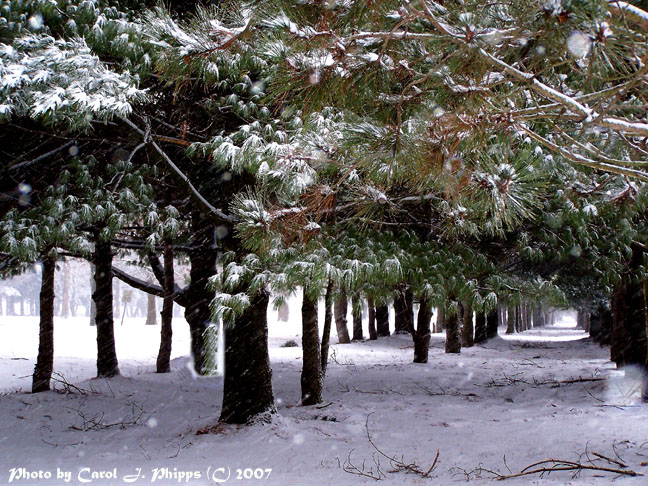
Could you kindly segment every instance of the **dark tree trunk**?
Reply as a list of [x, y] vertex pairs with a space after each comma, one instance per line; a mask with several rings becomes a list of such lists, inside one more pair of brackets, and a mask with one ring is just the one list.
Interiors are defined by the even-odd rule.
[[508, 308], [507, 313], [507, 327], [506, 334], [514, 334], [515, 332], [515, 306], [510, 305]]
[[515, 309], [515, 331], [519, 333], [520, 332], [522, 332], [522, 305], [518, 304]]
[[43, 261], [42, 270], [42, 278], [40, 296], [40, 306], [41, 310], [40, 317], [39, 347], [37, 360], [34, 371], [32, 385], [32, 393], [36, 393], [49, 390], [53, 366], [54, 337], [53, 333], [54, 329], [54, 304], [55, 294], [54, 290], [55, 268], [55, 261], [47, 256]]
[[157, 325], [157, 310], [156, 299], [155, 295], [151, 294], [147, 294], [147, 315], [145, 325]]
[[301, 385], [302, 405], [313, 405], [322, 402], [322, 377], [320, 347], [318, 321], [318, 303], [317, 298], [311, 298], [308, 294], [306, 289], [303, 290], [302, 317], [302, 350], [303, 354], [301, 378]]
[[268, 353], [267, 310], [269, 299], [269, 294], [265, 289], [252, 298], [249, 307], [232, 323], [228, 323], [225, 328], [225, 374], [222, 409], [220, 419], [224, 423], [244, 424], [253, 421], [261, 415], [263, 420], [269, 420], [271, 414], [276, 413], [271, 380], [272, 374]]
[[443, 332], [445, 329], [445, 310], [442, 306], [437, 309], [437, 316], [435, 328], [435, 332], [438, 333]]
[[368, 312], [368, 322], [369, 340], [377, 340], [376, 321], [376, 310], [374, 302], [372, 298], [367, 298]]
[[386, 305], [380, 305], [376, 307], [376, 317], [377, 335], [380, 336], [385, 337], [390, 335], [389, 318], [389, 307]]
[[395, 334], [403, 334], [410, 333], [413, 337], [415, 333], [414, 324], [413, 297], [412, 289], [408, 286], [398, 290], [395, 298], [394, 299], [395, 321]]
[[119, 374], [118, 360], [116, 354], [114, 335], [112, 286], [112, 249], [110, 243], [100, 240], [98, 231], [95, 235], [95, 251], [93, 255], [95, 289], [92, 295], [96, 310], [97, 344], [97, 377], [111, 377]]
[[430, 329], [432, 314], [432, 307], [427, 299], [422, 298], [420, 304], [417, 320], [417, 328], [415, 334], [413, 335], [414, 345], [414, 363], [427, 363], [428, 359], [430, 338], [431, 334]]
[[644, 366], [646, 362], [646, 350], [647, 346], [646, 339], [646, 318], [642, 286], [634, 284], [628, 277], [624, 277], [622, 284], [616, 289], [613, 295], [612, 316], [611, 359], [620, 367], [630, 364]]
[[467, 302], [464, 302], [463, 307], [463, 316], [462, 339], [462, 347], [472, 347], [474, 344], [474, 337], [473, 312], [471, 303]]
[[492, 339], [498, 335], [498, 328], [499, 318], [497, 310], [494, 310], [487, 314], [486, 331], [486, 339]]
[[174, 277], [174, 255], [172, 243], [167, 240], [164, 243], [164, 293], [163, 304], [161, 314], [161, 334], [160, 345], [157, 359], [156, 368], [157, 373], [166, 373], [170, 372], [170, 360], [172, 348], [172, 326], [175, 282]]
[[577, 310], [577, 320], [576, 328], [582, 330], [586, 329], [585, 328], [585, 311], [582, 307]]
[[352, 341], [362, 341], [364, 338], [363, 334], [362, 321], [362, 311], [360, 298], [357, 294], [352, 297], [352, 308], [353, 330], [353, 334]]
[[474, 342], [475, 344], [480, 343], [486, 341], [487, 337], [486, 328], [486, 315], [482, 312], [477, 312], [475, 319], [475, 335]]
[[544, 310], [540, 304], [539, 303], [536, 307], [536, 313], [534, 316], [534, 327], [541, 327], [539, 328], [545, 327], [545, 314]]
[[446, 330], [445, 353], [461, 353], [461, 334], [458, 317], [456, 313], [446, 312], [445, 324]]
[[335, 319], [338, 338], [338, 344], [346, 344], [350, 343], [350, 339], [347, 324], [347, 314], [348, 302], [345, 290], [341, 290], [339, 296], [335, 301], [334, 308]]
[[321, 347], [321, 359], [320, 359], [322, 375], [322, 380], [324, 379], [326, 372], [328, 357], [330, 337], [332, 322], [333, 286], [332, 282], [330, 279], [327, 285], [324, 303], [325, 307], [324, 318], [324, 324]]
[[604, 306], [600, 306], [596, 311], [591, 314], [590, 321], [590, 329], [589, 333], [594, 342], [601, 344], [609, 344], [610, 332], [612, 320], [611, 311]]
[[642, 399], [648, 402], [648, 281], [637, 281], [636, 272], [643, 263], [645, 250], [640, 245], [632, 244], [632, 255], [626, 272], [622, 277], [621, 283], [613, 293], [612, 308], [612, 314], [611, 359], [620, 367], [627, 365], [636, 365], [643, 370], [642, 387]]
[[190, 326], [191, 348], [195, 372], [201, 375], [204, 371], [204, 332], [211, 322], [210, 304], [214, 297], [214, 293], [210, 288], [210, 278], [216, 274], [216, 265], [218, 257], [218, 252], [214, 247], [214, 227], [202, 219], [200, 212], [195, 212], [192, 216], [192, 222], [193, 238], [192, 245], [195, 249], [188, 252], [190, 261], [190, 283], [183, 298], [186, 302], [185, 311], [185, 318]]

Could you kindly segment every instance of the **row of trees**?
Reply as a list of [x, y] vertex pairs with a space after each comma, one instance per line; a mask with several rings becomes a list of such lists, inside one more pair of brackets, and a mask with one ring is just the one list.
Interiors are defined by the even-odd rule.
[[[226, 322], [226, 377], [221, 420], [240, 423], [274, 413], [266, 324], [270, 288], [281, 296], [303, 288], [303, 403], [319, 402], [333, 313], [340, 316], [350, 298], [355, 322], [365, 299], [377, 335], [384, 334], [387, 305], [394, 303], [397, 330], [412, 333], [416, 362], [426, 362], [433, 306], [444, 316], [448, 352], [497, 333], [498, 306], [520, 310], [507, 315], [531, 316], [538, 304], [578, 306], [598, 315], [611, 307], [613, 329], [622, 357], [616, 362], [646, 365], [645, 270], [646, 248], [646, 101], [644, 11], [623, 2], [510, 2], [485, 6], [473, 0], [446, 6], [432, 1], [214, 2], [207, 8], [172, 1], [167, 10], [142, 1], [59, 0], [55, 2], [4, 0], [0, 16], [0, 120], [2, 130], [1, 272], [20, 272], [37, 261], [42, 261], [41, 346], [33, 391], [48, 389], [51, 370], [53, 279], [56, 260], [64, 256], [86, 257], [94, 266], [99, 377], [119, 373], [113, 334], [113, 276], [163, 299], [160, 371], [168, 371], [172, 302], [182, 306], [190, 327], [195, 370], [203, 368], [203, 332], [213, 318]], [[123, 251], [138, 251], [157, 279], [150, 283], [112, 265], [113, 255]], [[183, 286], [174, 281], [173, 261], [178, 254], [189, 260], [190, 282]], [[319, 342], [317, 303], [325, 298], [324, 338]], [[475, 313], [475, 334], [459, 324]]]
[[[89, 266], [70, 259], [60, 260], [57, 270], [57, 278], [55, 278], [55, 290], [54, 315], [66, 318], [80, 316], [88, 317], [90, 323], [94, 326], [94, 318], [92, 314], [91, 281], [89, 275]], [[38, 296], [41, 284], [41, 268], [37, 266], [32, 269], [4, 281], [0, 286], [0, 315], [15, 316], [39, 316], [39, 300]], [[124, 314], [129, 317], [147, 317], [147, 324], [155, 324], [157, 320], [157, 309], [161, 304], [158, 298], [152, 295], [133, 290], [128, 286], [121, 286], [119, 280], [115, 280], [113, 284], [114, 304], [114, 317], [120, 317]], [[131, 266], [129, 271], [139, 271], [137, 267]]]

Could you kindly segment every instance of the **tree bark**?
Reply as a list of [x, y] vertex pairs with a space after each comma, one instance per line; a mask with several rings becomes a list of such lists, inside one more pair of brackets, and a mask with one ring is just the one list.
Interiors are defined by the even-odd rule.
[[302, 350], [303, 354], [301, 378], [301, 385], [302, 405], [313, 405], [322, 402], [322, 380], [320, 346], [318, 322], [318, 303], [317, 298], [310, 297], [304, 288], [302, 307], [301, 311], [302, 315]]
[[368, 312], [368, 322], [369, 340], [377, 340], [376, 319], [376, 310], [374, 302], [372, 298], [367, 298]]
[[345, 290], [341, 290], [340, 293], [335, 301], [334, 308], [335, 319], [338, 338], [338, 344], [347, 344], [351, 342], [348, 331], [347, 322], [347, 314], [348, 302]]
[[412, 289], [408, 286], [398, 290], [395, 298], [394, 299], [395, 321], [395, 334], [404, 334], [408, 333], [413, 336], [415, 332], [414, 325], [413, 296]]
[[186, 303], [185, 310], [185, 317], [190, 327], [191, 349], [195, 372], [202, 375], [204, 364], [204, 332], [211, 323], [211, 314], [210, 305], [215, 293], [210, 289], [210, 278], [216, 274], [216, 265], [218, 257], [218, 252], [215, 247], [214, 227], [203, 219], [199, 211], [195, 211], [192, 215], [192, 228], [193, 232], [192, 243], [193, 249], [188, 252], [190, 261], [190, 283], [184, 294], [183, 299]]
[[161, 333], [160, 346], [157, 359], [156, 368], [157, 373], [166, 373], [170, 372], [170, 360], [172, 348], [172, 325], [175, 281], [174, 276], [174, 265], [173, 261], [174, 257], [173, 246], [169, 240], [164, 241], [164, 293], [163, 304], [161, 314]]
[[486, 331], [486, 338], [489, 339], [496, 337], [498, 334], [498, 328], [499, 318], [497, 309], [494, 310], [487, 314]]
[[446, 330], [445, 353], [461, 353], [461, 335], [459, 321], [456, 313], [446, 312], [445, 324]]
[[386, 305], [380, 305], [376, 307], [376, 317], [377, 335], [383, 337], [390, 336], [389, 317], [389, 307]]
[[644, 285], [632, 278], [634, 272], [642, 265], [643, 253], [640, 247], [633, 245], [633, 250], [628, 270], [622, 277], [622, 281], [613, 294], [612, 311], [613, 318], [612, 322], [611, 359], [620, 367], [630, 364], [645, 367], [647, 363], [648, 347], [648, 317], [645, 304]]
[[507, 313], [507, 327], [506, 334], [514, 334], [515, 332], [515, 306], [510, 305], [508, 308]]
[[362, 314], [361, 301], [359, 295], [355, 294], [352, 298], [352, 310], [353, 330], [353, 334], [352, 341], [362, 341], [364, 338], [362, 324]]
[[482, 312], [477, 312], [475, 320], [475, 335], [474, 342], [475, 344], [483, 342], [487, 340], [486, 325], [486, 315]]
[[435, 332], [438, 333], [443, 332], [445, 329], [445, 310], [442, 306], [437, 309], [437, 316], [435, 328]]
[[222, 409], [220, 421], [226, 423], [243, 424], [252, 422], [258, 419], [269, 421], [272, 414], [276, 413], [271, 380], [272, 376], [268, 351], [267, 313], [269, 293], [265, 289], [253, 297], [248, 308], [232, 323], [227, 323], [225, 330], [225, 374]]
[[324, 324], [321, 347], [321, 355], [320, 364], [321, 366], [322, 382], [326, 373], [328, 360], [330, 336], [332, 324], [333, 289], [333, 285], [332, 280], [329, 279], [324, 300], [325, 309], [324, 314]]
[[413, 362], [418, 363], [427, 363], [428, 361], [430, 337], [431, 337], [430, 327], [432, 315], [432, 307], [427, 299], [421, 298], [419, 310], [417, 318], [417, 328], [415, 334], [413, 335], [414, 345], [414, 357]]
[[112, 289], [112, 249], [110, 243], [101, 240], [97, 231], [95, 237], [95, 250], [92, 258], [95, 269], [94, 277], [95, 289], [92, 296], [96, 311], [97, 343], [97, 377], [110, 377], [119, 375], [119, 369], [115, 346], [114, 333]]
[[472, 347], [474, 344], [474, 337], [473, 312], [471, 303], [467, 302], [463, 302], [463, 307], [464, 310], [463, 315], [462, 340], [462, 347]]
[[54, 338], [54, 305], [55, 293], [54, 289], [55, 271], [55, 261], [51, 258], [47, 257], [43, 260], [42, 269], [42, 278], [40, 294], [40, 318], [39, 347], [37, 360], [34, 371], [32, 385], [32, 393], [36, 393], [49, 390], [53, 366]]

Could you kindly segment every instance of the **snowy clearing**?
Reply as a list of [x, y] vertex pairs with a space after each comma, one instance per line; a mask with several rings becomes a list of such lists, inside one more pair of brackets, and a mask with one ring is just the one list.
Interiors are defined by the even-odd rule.
[[[349, 472], [355, 467], [369, 475], [385, 474], [379, 484], [422, 484], [441, 485], [466, 482], [489, 483], [494, 473], [512, 474], [537, 461], [552, 459], [586, 462], [588, 456], [595, 464], [615, 469], [620, 465], [596, 457], [597, 453], [648, 474], [648, 407], [639, 405], [638, 383], [608, 361], [608, 350], [588, 341], [584, 333], [563, 322], [554, 327], [498, 338], [455, 355], [444, 354], [442, 334], [433, 334], [429, 364], [412, 364], [412, 340], [405, 334], [333, 347], [325, 384], [323, 405], [300, 407], [301, 347], [281, 347], [289, 338], [300, 342], [298, 307], [291, 307], [291, 323], [276, 323], [276, 312], [270, 312], [270, 346], [276, 402], [280, 415], [271, 425], [217, 426], [223, 387], [221, 378], [195, 378], [188, 367], [188, 326], [181, 318], [174, 322], [173, 372], [167, 376], [154, 373], [160, 326], [143, 326], [144, 319], [127, 319], [123, 326], [115, 325], [117, 349], [123, 376], [110, 380], [96, 379], [94, 331], [85, 319], [56, 319], [55, 370], [59, 374], [58, 392], [28, 394], [38, 344], [37, 317], [4, 317], [0, 322], [0, 446], [0, 484], [79, 484], [83, 481], [114, 485], [136, 483], [208, 485], [229, 477], [228, 484], [329, 485], [374, 484], [376, 480]], [[507, 480], [504, 484], [604, 484], [643, 485], [647, 479], [599, 471], [563, 472], [540, 478], [536, 475]], [[426, 472], [439, 451], [438, 462], [427, 478], [396, 470], [369, 442], [367, 431], [377, 449]], [[26, 474], [39, 479], [20, 479]]]

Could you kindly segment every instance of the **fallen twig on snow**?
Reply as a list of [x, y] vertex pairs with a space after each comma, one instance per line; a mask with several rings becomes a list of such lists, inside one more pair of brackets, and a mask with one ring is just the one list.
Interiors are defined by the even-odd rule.
[[387, 477], [382, 470], [380, 466], [380, 457], [382, 456], [388, 460], [393, 469], [388, 471], [391, 473], [402, 472], [415, 474], [423, 478], [429, 478], [431, 474], [437, 466], [440, 452], [437, 448], [435, 457], [429, 468], [424, 469], [414, 462], [407, 463], [402, 455], [400, 459], [395, 456], [390, 456], [379, 448], [372, 439], [369, 429], [368, 422], [373, 412], [367, 416], [365, 424], [367, 439], [375, 451], [372, 457], [375, 467], [375, 472], [373, 468], [366, 469], [364, 460], [360, 467], [356, 466], [351, 460], [352, 449], [349, 453], [348, 457], [341, 464], [339, 457], [336, 458], [339, 466], [346, 472], [353, 474], [371, 478], [377, 481]]
[[79, 394], [85, 396], [89, 395], [91, 393], [95, 394], [94, 392], [79, 387], [71, 383], [67, 380], [65, 376], [57, 372], [53, 372], [51, 379], [53, 382], [61, 384], [63, 388], [58, 388], [54, 387], [54, 391], [59, 393], [70, 394]]
[[82, 425], [72, 425], [68, 428], [75, 430], [83, 431], [94, 430], [101, 430], [115, 427], [124, 428], [128, 426], [140, 425], [145, 412], [141, 406], [133, 402], [131, 404], [131, 416], [126, 417], [120, 421], [111, 423], [105, 423], [103, 420], [105, 413], [96, 414], [91, 417], [86, 416], [81, 409], [74, 409], [82, 420]]
[[585, 464], [579, 461], [571, 461], [555, 459], [549, 459], [534, 463], [524, 468], [518, 473], [506, 475], [502, 475], [496, 472], [496, 480], [503, 480], [515, 478], [523, 476], [538, 474], [542, 477], [546, 474], [558, 471], [572, 471], [577, 473], [583, 470], [590, 470], [614, 473], [615, 474], [631, 476], [641, 476], [642, 474], [622, 467], [615, 468], [590, 464]]

